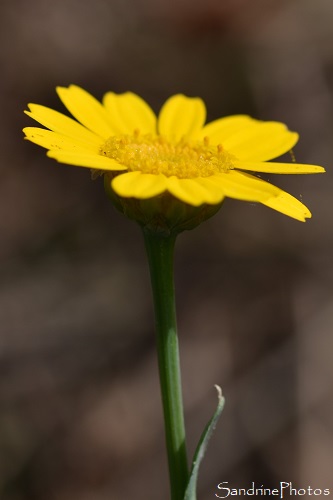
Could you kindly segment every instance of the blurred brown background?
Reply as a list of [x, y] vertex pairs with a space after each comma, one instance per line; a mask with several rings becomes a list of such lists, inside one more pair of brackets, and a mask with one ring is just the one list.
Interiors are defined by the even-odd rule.
[[304, 225], [262, 206], [227, 200], [219, 214], [194, 231], [182, 235], [178, 240], [176, 275], [183, 378], [189, 448], [191, 453], [216, 404], [215, 383], [221, 384], [227, 399], [226, 408], [204, 462], [199, 479], [199, 500], [213, 500], [217, 484], [226, 480], [234, 487], [248, 487], [252, 481], [274, 488], [281, 481], [292, 481], [295, 487], [333, 488], [333, 386], [333, 301], [332, 164], [333, 142], [333, 2], [327, 0], [142, 0], [3, 0], [0, 7], [1, 93], [0, 298], [0, 500], [167, 500], [168, 492], [161, 410], [154, 345], [153, 317], [148, 272], [139, 228], [116, 212], [105, 197], [101, 181], [91, 182], [88, 170], [61, 165], [46, 158], [43, 149], [22, 140], [21, 128], [34, 123], [22, 114], [29, 101], [64, 110], [54, 91], [55, 85], [79, 84], [100, 99], [107, 90], [138, 92], [158, 111], [165, 99], [175, 92], [201, 96], [208, 106], [208, 120], [235, 113], [249, 113], [258, 118], [284, 121], [302, 137], [294, 152], [298, 161], [327, 166], [326, 176], [275, 177], [270, 180], [301, 198], [312, 210], [314, 218]]

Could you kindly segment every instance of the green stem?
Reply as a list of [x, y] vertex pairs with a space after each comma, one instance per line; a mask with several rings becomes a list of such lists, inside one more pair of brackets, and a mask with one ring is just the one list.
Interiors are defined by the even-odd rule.
[[144, 235], [150, 270], [155, 312], [158, 357], [161, 391], [165, 425], [166, 444], [168, 457], [171, 496], [171, 500], [183, 500], [188, 479], [188, 470], [185, 437], [185, 431], [181, 384], [181, 379], [177, 332], [173, 271], [173, 259], [175, 236], [165, 236], [157, 233], [144, 230]]

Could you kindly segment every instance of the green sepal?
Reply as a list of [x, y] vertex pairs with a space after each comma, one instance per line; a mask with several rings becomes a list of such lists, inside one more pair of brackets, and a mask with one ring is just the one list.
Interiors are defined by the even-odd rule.
[[199, 468], [205, 454], [210, 439], [214, 431], [225, 404], [225, 399], [222, 395], [221, 388], [217, 385], [215, 385], [218, 395], [218, 404], [214, 414], [206, 426], [202, 434], [195, 452], [193, 460], [188, 483], [186, 489], [185, 493], [184, 500], [197, 500], [196, 490]]
[[185, 230], [191, 230], [218, 212], [223, 202], [212, 205], [205, 203], [198, 206], [193, 206], [186, 203], [173, 196], [168, 191], [147, 199], [143, 199], [130, 197], [120, 197], [112, 188], [112, 181], [116, 174], [112, 172], [107, 172], [104, 176], [104, 184], [105, 192], [116, 208], [127, 217], [138, 222], [146, 231], [158, 233], [165, 236], [176, 235]]

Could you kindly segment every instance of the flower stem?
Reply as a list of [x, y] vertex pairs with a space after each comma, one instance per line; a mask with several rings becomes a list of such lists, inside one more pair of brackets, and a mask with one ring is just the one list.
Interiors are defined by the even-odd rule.
[[149, 264], [154, 302], [158, 359], [162, 400], [164, 416], [166, 444], [167, 449], [171, 494], [171, 500], [183, 500], [188, 479], [188, 470], [185, 437], [185, 431], [181, 384], [181, 378], [177, 332], [173, 270], [173, 258], [176, 235], [167, 236], [144, 229], [144, 235]]

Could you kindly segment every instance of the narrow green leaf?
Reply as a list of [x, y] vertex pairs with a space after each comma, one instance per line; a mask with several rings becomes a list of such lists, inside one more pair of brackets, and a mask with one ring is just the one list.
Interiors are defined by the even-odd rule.
[[203, 458], [207, 449], [208, 443], [215, 429], [216, 425], [224, 407], [225, 399], [222, 395], [221, 388], [217, 385], [215, 385], [218, 395], [218, 404], [215, 413], [206, 426], [202, 434], [195, 452], [193, 460], [189, 479], [185, 493], [184, 500], [196, 500], [196, 490], [199, 468]]

